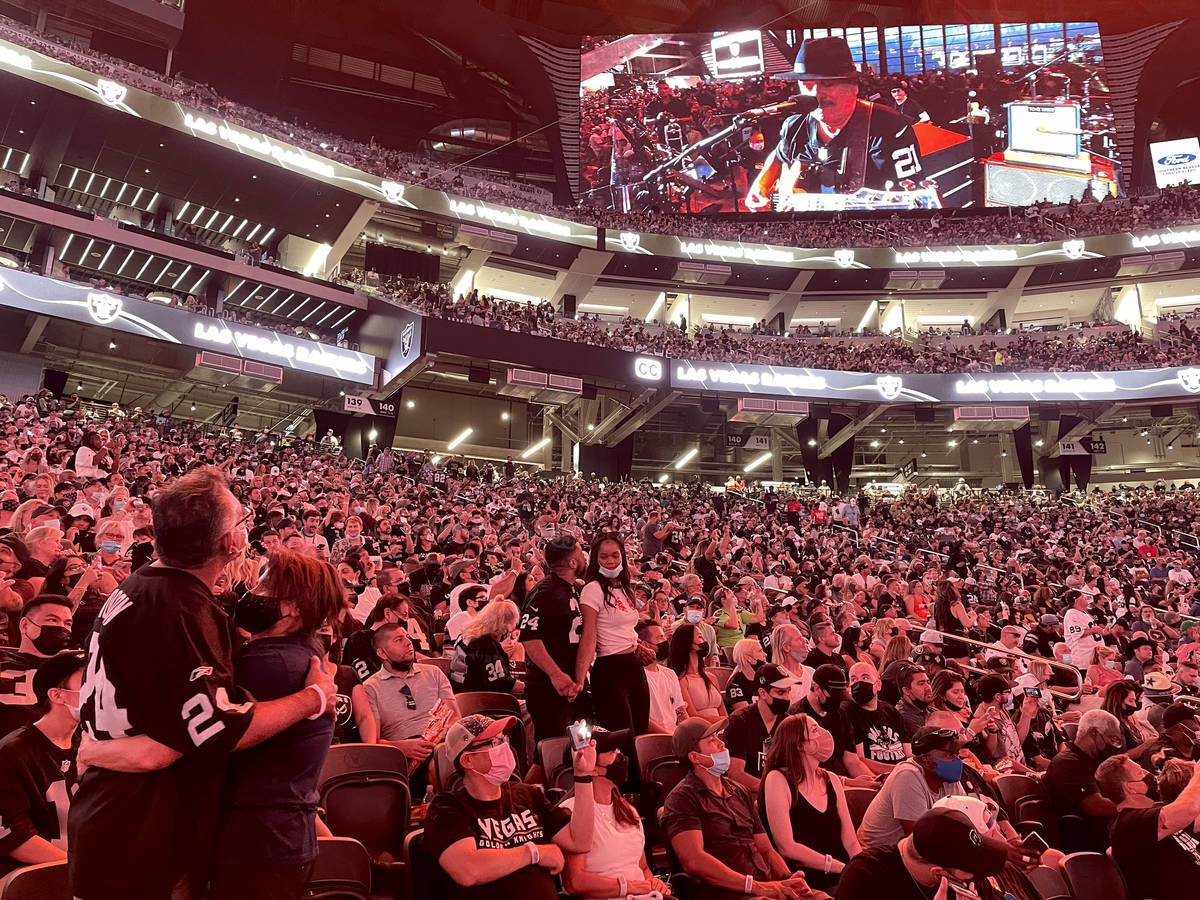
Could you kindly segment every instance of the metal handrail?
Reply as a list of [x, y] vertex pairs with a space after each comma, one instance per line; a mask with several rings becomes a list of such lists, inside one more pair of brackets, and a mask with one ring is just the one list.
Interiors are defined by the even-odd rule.
[[[1063, 663], [1055, 659], [1009, 649], [960, 635], [946, 632], [936, 629], [910, 618], [909, 621], [926, 632], [934, 633], [953, 640], [973, 645], [1007, 655], [1044, 663], [1052, 667], [1065, 670], [1073, 673], [1076, 686], [1074, 693], [1069, 694], [1053, 688], [1047, 688], [1051, 694], [1065, 700], [1072, 701], [1080, 699], [1083, 694], [1083, 677], [1079, 669], [1074, 666]], [[989, 670], [967, 664], [963, 666], [969, 671], [981, 674], [994, 674]]]

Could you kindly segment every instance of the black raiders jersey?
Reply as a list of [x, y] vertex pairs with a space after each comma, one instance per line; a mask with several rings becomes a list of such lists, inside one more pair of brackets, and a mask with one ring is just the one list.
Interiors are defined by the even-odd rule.
[[876, 190], [900, 190], [900, 181], [920, 181], [923, 176], [923, 166], [918, 142], [910, 122], [892, 108], [860, 99], [848, 123], [828, 141], [821, 140], [818, 120], [812, 114], [789, 116], [782, 124], [776, 158], [785, 165], [798, 161], [810, 162], [817, 167], [796, 185], [809, 192], [852, 193], [863, 187]]
[[223, 755], [230, 753], [251, 721], [253, 703], [243, 701], [233, 681], [230, 622], [205, 586], [191, 574], [165, 567], [145, 567], [130, 577], [108, 598], [98, 615], [87, 648], [85, 675], [81, 690], [81, 725], [93, 737], [105, 740], [144, 733], [186, 756], [201, 751]]
[[65, 851], [70, 791], [74, 783], [74, 750], [59, 748], [33, 725], [24, 725], [0, 741], [0, 876], [22, 864], [11, 859], [11, 852], [36, 835]]
[[37, 718], [37, 703], [33, 688], [33, 677], [45, 658], [10, 648], [0, 648], [0, 739], [11, 734], [23, 725], [31, 723]]

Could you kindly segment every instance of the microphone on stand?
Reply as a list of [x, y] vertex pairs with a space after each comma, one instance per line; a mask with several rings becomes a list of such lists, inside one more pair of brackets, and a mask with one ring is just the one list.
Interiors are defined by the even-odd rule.
[[755, 108], [747, 110], [740, 114], [746, 116], [761, 116], [774, 114], [789, 109], [793, 108], [799, 105], [797, 101], [785, 101], [762, 107]]

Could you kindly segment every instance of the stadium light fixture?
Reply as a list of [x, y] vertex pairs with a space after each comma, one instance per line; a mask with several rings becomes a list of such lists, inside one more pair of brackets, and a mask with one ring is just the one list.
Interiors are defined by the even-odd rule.
[[744, 467], [744, 472], [749, 473], [764, 463], [771, 459], [773, 454], [770, 450], [757, 457]]
[[667, 473], [662, 473], [658, 479], [658, 483], [663, 484], [670, 480], [670, 475]]
[[374, 441], [378, 437], [378, 433], [376, 429], [371, 429], [368, 434], [368, 440]]
[[411, 400], [406, 401], [406, 407], [410, 409], [414, 408], [415, 406], [415, 401]]
[[432, 457], [431, 462], [432, 465], [437, 465], [443, 457], [439, 454]]
[[521, 459], [527, 459], [550, 443], [550, 437], [543, 437], [543, 438], [531, 445], [519, 455]]
[[467, 427], [467, 428], [446, 445], [448, 450], [453, 450], [457, 447], [470, 436], [473, 434], [473, 427]]
[[674, 463], [674, 467], [677, 471], [680, 469], [698, 455], [699, 451], [698, 447], [693, 447], [686, 452], [682, 457]]

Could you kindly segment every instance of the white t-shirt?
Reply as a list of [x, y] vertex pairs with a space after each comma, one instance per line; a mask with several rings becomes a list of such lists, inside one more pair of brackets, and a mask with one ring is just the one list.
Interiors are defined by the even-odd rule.
[[[604, 805], [598, 798], [594, 804], [594, 835], [591, 849], [587, 854], [584, 867], [587, 872], [613, 879], [623, 875], [627, 881], [644, 880], [644, 874], [640, 866], [641, 857], [644, 850], [644, 830], [640, 823], [632, 826], [616, 823], [612, 805]], [[575, 797], [569, 797], [561, 803], [562, 808], [573, 811]]]
[[77, 475], [84, 478], [105, 478], [109, 473], [95, 465], [95, 453], [90, 447], [82, 446], [76, 452], [74, 463], [74, 468]]
[[649, 696], [649, 718], [671, 730], [679, 720], [678, 711], [686, 709], [681, 693], [679, 679], [675, 672], [660, 664], [654, 670], [647, 668], [645, 674]]
[[639, 619], [639, 614], [635, 605], [620, 588], [611, 588], [609, 596], [609, 603], [605, 602], [603, 589], [597, 580], [586, 584], [580, 594], [580, 604], [597, 611], [596, 657], [600, 657], [627, 652], [637, 644], [636, 625]]
[[365, 587], [362, 593], [358, 595], [355, 606], [350, 611], [351, 617], [360, 624], [365, 624], [367, 618], [374, 608], [381, 595], [380, 591], [374, 585]]
[[456, 614], [449, 619], [446, 624], [446, 634], [451, 644], [458, 641], [461, 636], [462, 632], [472, 619], [475, 617], [476, 613], [464, 610]]
[[1083, 635], [1085, 630], [1094, 626], [1094, 620], [1090, 615], [1083, 611], [1073, 608], [1066, 611], [1064, 618], [1064, 639], [1070, 648], [1072, 659], [1072, 664], [1086, 671], [1090, 662], [1093, 649], [1099, 642], [1094, 635]]

